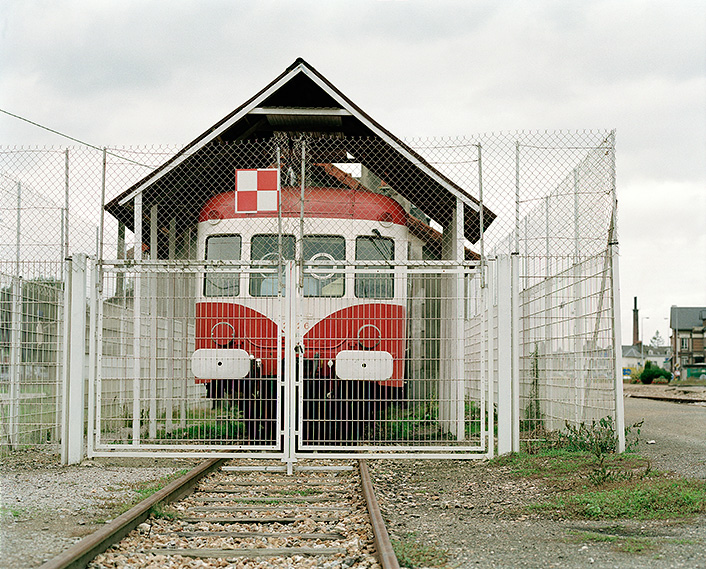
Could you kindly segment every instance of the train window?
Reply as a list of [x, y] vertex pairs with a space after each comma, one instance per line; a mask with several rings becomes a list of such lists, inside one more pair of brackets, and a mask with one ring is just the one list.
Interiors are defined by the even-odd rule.
[[[303, 293], [305, 297], [342, 297], [345, 292], [345, 276], [342, 265], [334, 265], [333, 261], [345, 261], [345, 239], [341, 236], [319, 235], [308, 235], [303, 238], [302, 254], [305, 261], [312, 261], [317, 262], [305, 268], [303, 282]], [[333, 264], [319, 264], [327, 261]]]
[[[242, 240], [240, 235], [212, 235], [207, 238], [206, 243], [206, 260], [230, 260], [239, 261], [241, 258], [241, 244]], [[230, 272], [228, 273], [206, 273], [204, 283], [204, 296], [239, 296], [239, 283], [240, 275], [237, 273]]]
[[[278, 295], [278, 274], [275, 262], [278, 258], [279, 243], [278, 234], [274, 234], [261, 234], [253, 235], [251, 241], [251, 261], [269, 261], [269, 263], [260, 265], [253, 263], [253, 268], [262, 268], [262, 272], [253, 272], [250, 277], [249, 291], [251, 296], [260, 297], [270, 297]], [[295, 246], [295, 236], [287, 234], [282, 236], [282, 254], [284, 260], [294, 260]]]
[[[355, 296], [361, 298], [392, 298], [394, 294], [394, 278], [392, 274], [383, 272], [384, 267], [378, 266], [366, 267], [362, 265], [357, 265], [361, 268], [377, 268], [381, 270], [378, 274], [366, 273], [355, 274]], [[377, 260], [394, 260], [394, 241], [390, 238], [371, 236], [361, 236], [356, 238], [356, 261]]]

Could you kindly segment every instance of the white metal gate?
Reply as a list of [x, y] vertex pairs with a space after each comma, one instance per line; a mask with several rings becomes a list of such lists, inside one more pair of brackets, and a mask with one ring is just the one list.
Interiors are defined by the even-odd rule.
[[[91, 454], [140, 455], [153, 452], [185, 455], [229, 452], [232, 456], [260, 456], [292, 461], [315, 452], [319, 457], [485, 455], [492, 427], [492, 414], [487, 414], [488, 381], [469, 382], [472, 365], [469, 359], [485, 355], [467, 353], [464, 338], [469, 299], [452, 291], [469, 291], [478, 271], [471, 265], [405, 263], [381, 267], [331, 263], [330, 258], [304, 262], [300, 260], [266, 264], [122, 263], [102, 264], [95, 325], [96, 355], [94, 438], [89, 442]], [[339, 278], [345, 287], [394, 286], [399, 295], [365, 302], [307, 296], [307, 287], [328, 286]], [[205, 287], [264, 287], [271, 278], [272, 296], [241, 303], [203, 303], [196, 300]], [[233, 337], [249, 336], [233, 344]]]

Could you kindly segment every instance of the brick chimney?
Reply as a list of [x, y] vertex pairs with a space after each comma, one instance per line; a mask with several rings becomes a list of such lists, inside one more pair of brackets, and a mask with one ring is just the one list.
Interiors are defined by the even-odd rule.
[[640, 344], [639, 329], [639, 320], [637, 302], [637, 297], [634, 297], [633, 320], [633, 345], [637, 345]]

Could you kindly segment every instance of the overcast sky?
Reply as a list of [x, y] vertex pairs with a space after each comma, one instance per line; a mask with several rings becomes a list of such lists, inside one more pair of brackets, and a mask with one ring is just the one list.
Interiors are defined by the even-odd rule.
[[[706, 306], [706, 1], [632, 1], [378, 1], [350, 0], [290, 1], [0, 0], [0, 108], [99, 146], [187, 143], [261, 89], [296, 59], [302, 56], [378, 122], [400, 137], [452, 136], [525, 129], [617, 129], [617, 175], [620, 216], [621, 288], [624, 343], [632, 343], [631, 299], [637, 295], [648, 341], [657, 328], [666, 340], [670, 305]], [[0, 145], [69, 144], [74, 143], [0, 113]]]

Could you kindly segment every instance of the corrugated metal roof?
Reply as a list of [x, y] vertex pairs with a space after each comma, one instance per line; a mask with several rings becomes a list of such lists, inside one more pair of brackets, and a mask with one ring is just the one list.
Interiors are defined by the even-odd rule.
[[[437, 170], [412, 149], [377, 123], [306, 62], [300, 58], [257, 94], [195, 139], [168, 161], [106, 205], [106, 210], [133, 230], [133, 211], [131, 201], [137, 193], [142, 193], [144, 211], [149, 211], [150, 203], [169, 202], [179, 179], [191, 178], [197, 181], [198, 172], [190, 172], [190, 165], [198, 163], [199, 155], [218, 143], [270, 137], [283, 130], [341, 133], [345, 139], [346, 149], [371, 171], [384, 172], [385, 181], [406, 199], [417, 206], [428, 216], [443, 226], [450, 220], [457, 197], [464, 202], [465, 237], [475, 243], [480, 237], [480, 206], [478, 200]], [[197, 211], [208, 196], [194, 193], [187, 197], [194, 203], [181, 204], [182, 209]], [[486, 230], [497, 216], [484, 206], [483, 211], [483, 226]], [[149, 234], [145, 224], [142, 235]], [[367, 137], [364, 144], [359, 137]]]

